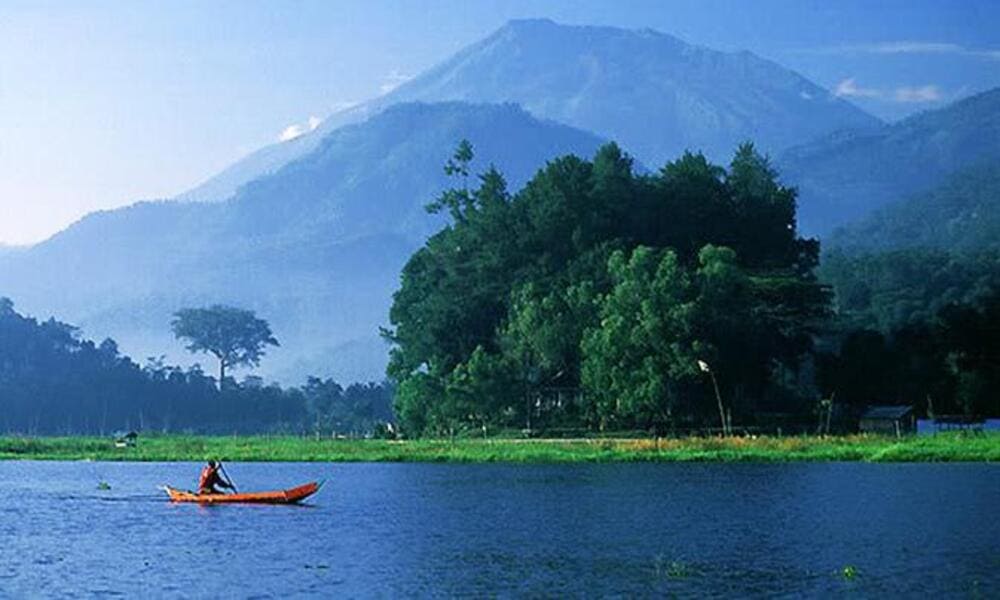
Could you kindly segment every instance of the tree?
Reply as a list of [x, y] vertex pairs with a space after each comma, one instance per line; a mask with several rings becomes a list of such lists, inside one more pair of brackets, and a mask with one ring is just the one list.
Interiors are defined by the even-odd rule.
[[468, 189], [468, 179], [470, 172], [470, 164], [474, 157], [473, 145], [466, 139], [461, 139], [453, 155], [444, 166], [444, 171], [447, 176], [461, 178], [462, 182], [462, 189], [449, 189], [443, 192], [441, 196], [425, 206], [427, 212], [434, 214], [447, 207], [455, 222], [463, 219], [463, 212], [469, 210], [474, 200]]
[[698, 344], [691, 335], [692, 319], [695, 307], [689, 278], [672, 250], [657, 250], [640, 246], [630, 256], [618, 250], [609, 259], [608, 268], [615, 285], [602, 301], [599, 326], [586, 332], [582, 344], [583, 353], [582, 382], [595, 403], [592, 411], [602, 430], [614, 424], [661, 429], [673, 420], [677, 398], [677, 383], [697, 375]]
[[219, 388], [222, 389], [227, 368], [241, 365], [257, 367], [267, 345], [280, 346], [272, 333], [269, 325], [265, 320], [257, 318], [253, 311], [220, 305], [214, 305], [207, 308], [185, 308], [175, 313], [171, 326], [175, 337], [189, 342], [186, 347], [190, 352], [206, 352], [215, 356], [219, 362]]
[[686, 154], [654, 174], [634, 173], [632, 159], [613, 143], [603, 146], [590, 161], [571, 155], [549, 160], [522, 189], [510, 194], [501, 173], [492, 168], [477, 176], [478, 186], [469, 187], [471, 147], [463, 143], [444, 169], [460, 186], [446, 191], [428, 209], [448, 212], [452, 220], [411, 257], [403, 271], [384, 334], [393, 344], [388, 374], [398, 384], [397, 409], [410, 436], [468, 426], [469, 422], [509, 424], [530, 406], [526, 399], [548, 387], [576, 389], [574, 404], [549, 413], [543, 420], [549, 424], [663, 429], [682, 420], [694, 426], [713, 420], [697, 359], [715, 366], [720, 390], [732, 412], [750, 423], [757, 411], [788, 412], [811, 396], [809, 355], [815, 335], [829, 316], [829, 292], [814, 277], [819, 243], [800, 238], [795, 229], [795, 190], [782, 186], [768, 160], [747, 143], [739, 149], [729, 169], [713, 165], [702, 155]]

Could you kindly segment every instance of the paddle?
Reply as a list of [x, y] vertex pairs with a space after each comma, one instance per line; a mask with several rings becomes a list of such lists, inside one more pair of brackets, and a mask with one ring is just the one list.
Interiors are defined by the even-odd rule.
[[225, 477], [227, 481], [231, 487], [233, 493], [238, 493], [238, 491], [227, 471], [225, 469], [223, 465], [220, 460], [219, 464], [219, 468], [221, 472]]

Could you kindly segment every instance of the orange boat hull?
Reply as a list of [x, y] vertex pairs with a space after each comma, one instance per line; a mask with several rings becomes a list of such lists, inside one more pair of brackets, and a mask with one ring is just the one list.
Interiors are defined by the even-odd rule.
[[311, 482], [300, 486], [284, 490], [260, 492], [227, 494], [200, 494], [165, 486], [167, 492], [171, 501], [176, 502], [190, 502], [204, 504], [241, 503], [286, 504], [297, 503], [314, 494], [319, 490], [321, 483]]

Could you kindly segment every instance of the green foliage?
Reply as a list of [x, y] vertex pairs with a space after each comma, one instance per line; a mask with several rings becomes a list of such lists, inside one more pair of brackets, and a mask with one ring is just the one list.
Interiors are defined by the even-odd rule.
[[991, 294], [969, 302], [949, 304], [925, 321], [910, 323], [885, 332], [863, 329], [848, 329], [840, 335], [838, 349], [820, 354], [818, 380], [824, 394], [836, 394], [838, 401], [859, 409], [868, 404], [917, 404], [927, 413], [987, 416], [1000, 415], [996, 391], [1000, 388], [1000, 333], [995, 326], [1000, 320], [1000, 294]]
[[826, 256], [819, 271], [821, 279], [829, 283], [834, 290], [836, 311], [843, 327], [852, 329], [867, 328], [887, 333], [905, 326], [933, 321], [940, 310], [951, 304], [971, 304], [988, 295], [1000, 291], [1000, 252], [986, 251], [970, 254], [961, 254], [932, 249], [908, 249], [858, 255], [835, 252]]
[[220, 366], [219, 387], [224, 384], [226, 368], [240, 365], [257, 366], [267, 345], [278, 346], [278, 341], [273, 335], [267, 322], [256, 317], [253, 311], [220, 305], [214, 305], [207, 308], [187, 308], [177, 311], [171, 324], [172, 331], [177, 338], [188, 341], [186, 348], [192, 352], [209, 352], [218, 359]]
[[53, 320], [41, 322], [17, 314], [10, 299], [0, 298], [0, 431], [39, 434], [109, 434], [118, 430], [218, 433], [295, 431], [322, 434], [368, 434], [377, 424], [392, 421], [391, 385], [355, 384], [344, 389], [331, 380], [310, 379], [303, 388], [283, 388], [248, 377], [242, 383], [231, 382], [220, 391], [197, 365], [186, 370], [165, 364], [162, 359], [152, 358], [142, 367], [119, 353], [117, 344], [108, 338], [99, 344], [80, 338], [75, 327]]
[[668, 249], [660, 252], [640, 246], [628, 257], [620, 250], [611, 255], [608, 266], [614, 285], [601, 304], [599, 325], [584, 333], [582, 384], [589, 393], [599, 428], [628, 426], [637, 422], [642, 427], [661, 426], [670, 421], [676, 401], [676, 382], [697, 374], [698, 342], [692, 337], [694, 305], [689, 278], [679, 264], [676, 254]]
[[64, 437], [0, 437], [0, 459], [104, 460], [119, 461], [202, 461], [208, 458], [224, 457], [231, 461], [419, 462], [594, 463], [623, 462], [780, 462], [821, 461], [916, 462], [1000, 461], [1000, 434], [991, 433], [973, 437], [949, 434], [903, 438], [871, 436], [828, 436], [729, 438], [546, 440], [507, 439], [391, 440], [356, 440], [309, 436], [235, 436], [143, 435], [135, 448], [115, 449], [110, 438]]
[[[828, 295], [812, 276], [819, 245], [795, 235], [795, 191], [779, 184], [769, 163], [747, 143], [739, 148], [729, 170], [710, 164], [702, 155], [686, 154], [654, 175], [635, 175], [632, 159], [613, 144], [607, 144], [589, 161], [570, 155], [550, 161], [515, 195], [508, 194], [503, 177], [493, 168], [478, 176], [478, 187], [446, 190], [430, 209], [448, 208], [452, 221], [409, 259], [389, 315], [393, 327], [383, 333], [393, 344], [388, 374], [399, 383], [396, 409], [409, 436], [454, 431], [474, 426], [559, 422], [565, 426], [663, 428], [679, 420], [694, 423], [706, 420], [706, 382], [696, 369], [697, 358], [711, 359], [725, 389], [745, 415], [751, 414], [756, 401], [766, 395], [776, 363], [793, 369], [810, 347], [813, 330], [827, 315]], [[466, 179], [474, 152], [462, 143], [445, 171]], [[577, 390], [569, 407], [558, 390]]]

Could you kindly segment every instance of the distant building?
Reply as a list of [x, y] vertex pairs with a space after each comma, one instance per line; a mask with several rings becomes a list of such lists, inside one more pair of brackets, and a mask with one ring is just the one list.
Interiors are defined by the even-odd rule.
[[130, 431], [128, 432], [119, 432], [115, 434], [115, 440], [114, 444], [116, 448], [127, 448], [135, 446], [138, 438], [138, 433], [134, 431]]
[[899, 437], [916, 433], [916, 417], [912, 406], [869, 406], [860, 418], [860, 432], [894, 436]]

